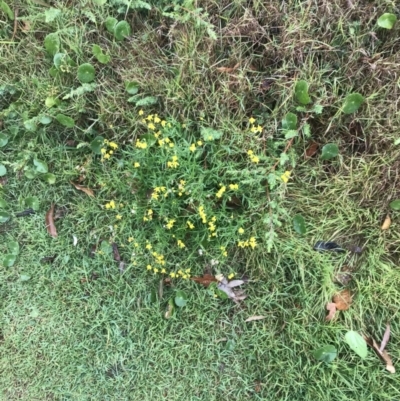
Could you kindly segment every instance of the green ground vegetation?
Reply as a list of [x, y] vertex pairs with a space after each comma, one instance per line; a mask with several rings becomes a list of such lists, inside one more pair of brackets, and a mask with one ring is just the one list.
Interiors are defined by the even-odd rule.
[[[74, 400], [78, 401], [115, 400], [394, 400], [400, 398], [397, 374], [390, 374], [371, 348], [364, 360], [347, 345], [345, 335], [350, 329], [380, 341], [389, 321], [392, 335], [387, 347], [396, 368], [400, 357], [400, 276], [399, 267], [400, 245], [400, 117], [399, 110], [400, 32], [398, 3], [390, 0], [272, 1], [39, 0], [0, 1], [0, 318], [0, 394], [2, 400]], [[190, 279], [206, 273], [244, 280], [245, 300], [235, 303], [213, 284], [206, 288]], [[354, 296], [350, 308], [326, 322], [326, 304], [343, 288]], [[328, 363], [317, 361], [313, 351], [328, 345], [335, 346], [337, 356]], [[335, 241], [345, 252], [319, 252], [313, 249], [316, 241]], [[49, 211], [53, 204], [56, 235], [51, 236]], [[35, 212], [21, 217], [16, 214], [30, 208]], [[263, 316], [262, 320], [245, 322], [250, 316]]]

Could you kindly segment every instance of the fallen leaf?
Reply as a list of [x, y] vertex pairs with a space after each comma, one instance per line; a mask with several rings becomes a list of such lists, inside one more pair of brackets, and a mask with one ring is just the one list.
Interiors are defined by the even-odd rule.
[[390, 227], [391, 223], [391, 219], [389, 215], [387, 215], [382, 225], [381, 230], [388, 230]]
[[374, 350], [378, 355], [386, 364], [386, 370], [393, 374], [395, 373], [395, 369], [393, 365], [392, 361], [389, 355], [386, 350], [380, 351], [380, 348], [373, 338], [364, 336], [364, 338], [368, 345], [374, 349]]
[[228, 283], [227, 284], [229, 288], [233, 288], [241, 285], [245, 283], [244, 282], [243, 280], [233, 280]]
[[117, 244], [114, 242], [113, 244], [112, 242], [113, 256], [115, 261], [121, 261], [121, 259]]
[[352, 269], [350, 266], [346, 265], [342, 267], [340, 272], [337, 273], [335, 277], [335, 281], [345, 286], [352, 280]]
[[332, 300], [336, 307], [336, 310], [347, 310], [349, 309], [352, 302], [352, 297], [350, 292], [348, 289], [344, 289], [339, 293], [334, 295], [333, 300]]
[[217, 280], [213, 275], [209, 274], [204, 274], [203, 276], [195, 277], [191, 277], [191, 279], [199, 284], [203, 285], [204, 287], [208, 287], [211, 283], [216, 282], [217, 282]]
[[22, 25], [21, 29], [23, 32], [27, 32], [30, 31], [31, 27], [31, 25], [30, 21], [26, 20], [22, 20]]
[[316, 154], [318, 150], [320, 145], [318, 143], [313, 141], [309, 146], [305, 152], [305, 158], [310, 158]]
[[216, 68], [217, 71], [223, 73], [231, 73], [235, 71], [239, 66], [241, 64], [237, 63], [234, 67], [220, 67]]
[[94, 193], [92, 189], [83, 186], [73, 182], [74, 181], [70, 181], [71, 184], [78, 190], [82, 191], [88, 195], [88, 196], [93, 197], [94, 197]]
[[386, 329], [380, 346], [379, 349], [380, 352], [384, 352], [383, 351], [388, 342], [390, 338], [390, 327], [389, 322], [386, 327]]
[[235, 302], [237, 303], [242, 300], [246, 299], [247, 297], [243, 290], [235, 290], [235, 292], [232, 288], [242, 285], [245, 282], [242, 280], [233, 280], [229, 282], [228, 281], [223, 275], [217, 275], [216, 278], [219, 282], [217, 286], [219, 290], [223, 292], [231, 299]]
[[247, 322], [255, 321], [260, 320], [267, 318], [266, 317], [266, 316], [252, 316], [248, 318], [244, 321]]
[[52, 204], [50, 209], [49, 210], [46, 214], [45, 219], [46, 227], [48, 232], [52, 237], [56, 237], [58, 236], [56, 228], [54, 222], [54, 209], [55, 205], [53, 204]]
[[328, 303], [326, 306], [326, 308], [329, 312], [327, 316], [326, 317], [326, 321], [328, 321], [332, 320], [335, 315], [336, 311], [336, 304], [334, 303]]

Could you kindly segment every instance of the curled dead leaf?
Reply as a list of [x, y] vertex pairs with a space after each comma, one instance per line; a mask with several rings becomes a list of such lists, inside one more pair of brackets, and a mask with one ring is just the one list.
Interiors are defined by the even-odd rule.
[[83, 186], [73, 182], [74, 181], [70, 181], [70, 182], [76, 189], [81, 191], [85, 193], [89, 196], [92, 197], [94, 197], [94, 193], [92, 189]]
[[326, 306], [326, 308], [329, 312], [327, 316], [326, 317], [326, 321], [328, 321], [332, 320], [335, 315], [336, 311], [336, 304], [334, 303], [328, 303]]
[[248, 318], [244, 321], [247, 322], [255, 321], [260, 320], [267, 318], [266, 317], [266, 316], [252, 316]]
[[380, 346], [379, 349], [380, 352], [384, 352], [383, 351], [387, 344], [390, 338], [390, 327], [389, 322], [386, 327], [386, 329]]
[[380, 351], [380, 348], [376, 342], [372, 337], [368, 337], [364, 336], [364, 338], [368, 345], [374, 349], [374, 350], [377, 354], [386, 364], [386, 370], [393, 374], [395, 373], [395, 368], [389, 355], [386, 350]]
[[203, 285], [204, 287], [208, 287], [211, 283], [216, 282], [217, 282], [217, 280], [213, 275], [209, 274], [204, 274], [203, 276], [195, 277], [191, 277], [191, 279], [199, 284]]
[[231, 73], [235, 71], [239, 66], [241, 64], [237, 63], [234, 67], [220, 67], [216, 68], [217, 71], [223, 73]]
[[317, 142], [313, 141], [309, 146], [305, 152], [305, 158], [310, 158], [316, 154], [318, 150], [320, 145]]
[[335, 276], [335, 281], [345, 286], [352, 280], [352, 274], [353, 270], [351, 266], [345, 265], [341, 268], [341, 270]]
[[349, 309], [352, 302], [352, 297], [350, 292], [348, 289], [344, 289], [339, 293], [334, 295], [332, 302], [336, 304], [335, 305], [337, 310], [347, 310]]
[[391, 219], [389, 215], [387, 215], [381, 227], [381, 230], [388, 230], [390, 228], [391, 224]]
[[56, 237], [58, 236], [56, 228], [54, 222], [54, 209], [55, 205], [53, 204], [52, 204], [50, 209], [49, 210], [46, 214], [45, 219], [46, 227], [48, 232], [52, 237]]
[[114, 242], [113, 244], [112, 242], [113, 256], [115, 261], [121, 261], [120, 253], [119, 252], [118, 245]]

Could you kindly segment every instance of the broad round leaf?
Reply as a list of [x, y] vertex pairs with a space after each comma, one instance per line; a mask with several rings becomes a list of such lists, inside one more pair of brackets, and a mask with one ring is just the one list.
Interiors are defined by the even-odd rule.
[[392, 29], [397, 20], [397, 18], [395, 14], [389, 13], [384, 13], [384, 14], [380, 16], [377, 22], [378, 26], [379, 26], [386, 29]]
[[6, 167], [2, 164], [0, 164], [0, 177], [6, 175], [7, 171]]
[[60, 41], [58, 35], [55, 33], [50, 33], [45, 37], [44, 44], [46, 51], [52, 55], [54, 55], [59, 51], [60, 45]]
[[10, 254], [15, 255], [15, 256], [19, 254], [20, 250], [19, 243], [16, 241], [10, 241], [7, 245], [8, 249]]
[[293, 218], [293, 226], [295, 231], [299, 234], [301, 234], [301, 235], [306, 233], [306, 230], [305, 221], [302, 215], [298, 214]]
[[337, 353], [337, 351], [335, 347], [331, 345], [327, 345], [323, 347], [313, 351], [312, 353], [315, 359], [328, 363], [332, 362], [336, 357]]
[[39, 209], [39, 199], [35, 196], [31, 197], [29, 197], [24, 200], [24, 203], [26, 207], [31, 208], [36, 211], [40, 210]]
[[127, 21], [120, 21], [115, 25], [114, 34], [115, 38], [120, 41], [127, 37], [131, 34], [131, 28]]
[[37, 175], [36, 169], [35, 171], [32, 167], [31, 169], [29, 169], [25, 170], [24, 174], [26, 178], [30, 179], [34, 179]]
[[104, 138], [100, 136], [98, 136], [90, 143], [90, 147], [92, 151], [96, 154], [100, 155], [101, 153], [101, 149], [103, 146], [104, 142]]
[[54, 66], [58, 69], [64, 62], [65, 64], [65, 58], [68, 56], [64, 53], [56, 53], [53, 58], [53, 62]]
[[106, 21], [105, 22], [105, 26], [108, 32], [113, 33], [114, 35], [116, 25], [118, 22], [118, 20], [116, 18], [112, 17], [107, 17]]
[[84, 83], [88, 83], [93, 81], [95, 77], [95, 71], [94, 67], [90, 64], [89, 63], [85, 63], [79, 66], [77, 76], [80, 82]]
[[8, 221], [10, 218], [11, 217], [10, 214], [4, 211], [1, 211], [0, 214], [0, 223], [4, 223]]
[[361, 94], [357, 93], [352, 93], [354, 94], [349, 94], [345, 99], [342, 109], [345, 114], [349, 114], [353, 113], [357, 111], [364, 101], [364, 97]]
[[334, 143], [328, 143], [330, 144], [326, 144], [322, 149], [321, 159], [324, 160], [328, 160], [333, 158], [337, 156], [339, 153], [338, 145]]
[[3, 266], [6, 267], [12, 267], [14, 264], [16, 260], [16, 255], [9, 254], [7, 255], [6, 255], [3, 261]]
[[304, 105], [310, 103], [311, 99], [308, 93], [308, 84], [305, 80], [301, 80], [296, 83], [295, 90], [295, 95], [298, 102]]
[[56, 181], [56, 176], [54, 174], [50, 173], [47, 173], [41, 176], [41, 178], [46, 182], [51, 185], [55, 183]]
[[187, 298], [186, 294], [182, 291], [178, 291], [174, 299], [175, 304], [179, 307], [184, 307], [187, 303]]
[[291, 113], [287, 113], [287, 114], [282, 121], [282, 128], [286, 130], [296, 130], [297, 126], [297, 117], [295, 114]]
[[0, 209], [3, 209], [7, 207], [8, 205], [8, 204], [4, 199], [0, 198]]
[[56, 117], [57, 121], [62, 125], [68, 128], [73, 128], [75, 125], [75, 121], [70, 117], [63, 114], [57, 114]]
[[348, 331], [345, 335], [345, 340], [352, 350], [358, 354], [362, 359], [366, 358], [367, 354], [368, 354], [367, 345], [366, 341], [364, 339], [360, 334], [356, 332], [351, 330], [352, 331]]
[[400, 199], [399, 199], [392, 201], [390, 204], [391, 209], [395, 210], [397, 210], [395, 211], [400, 210]]
[[139, 90], [139, 86], [137, 82], [125, 82], [125, 88], [128, 93], [129, 94], [133, 95], [137, 94]]
[[46, 125], [50, 124], [52, 122], [52, 118], [51, 117], [46, 115], [43, 115], [38, 118], [38, 119], [41, 124]]
[[3, 147], [7, 145], [8, 141], [8, 136], [6, 134], [2, 133], [0, 133], [0, 147]]
[[93, 54], [99, 62], [103, 64], [107, 64], [111, 59], [112, 58], [108, 55], [104, 54], [102, 50], [97, 44], [93, 45], [92, 50]]
[[47, 163], [36, 158], [35, 157], [33, 161], [35, 168], [35, 170], [40, 173], [46, 173], [48, 172], [48, 168]]
[[27, 130], [31, 132], [35, 132], [37, 129], [37, 122], [36, 118], [34, 118], [24, 121], [24, 126]]

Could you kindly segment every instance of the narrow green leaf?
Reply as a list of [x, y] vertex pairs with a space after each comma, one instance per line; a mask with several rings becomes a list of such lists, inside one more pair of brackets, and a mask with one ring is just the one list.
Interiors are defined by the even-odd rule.
[[88, 83], [94, 80], [95, 76], [95, 70], [93, 66], [89, 63], [85, 63], [81, 65], [80, 65], [78, 69], [77, 76], [80, 82], [84, 83]]
[[349, 114], [353, 113], [357, 111], [364, 101], [364, 97], [361, 94], [357, 93], [353, 93], [348, 95], [345, 99], [342, 109], [345, 114]]
[[3, 10], [3, 11], [11, 21], [14, 21], [14, 14], [10, 7], [8, 5], [4, 0], [0, 0], [0, 9]]
[[60, 113], [56, 115], [56, 120], [62, 125], [68, 128], [73, 128], [75, 125], [75, 121], [70, 117]]
[[391, 209], [394, 210], [400, 210], [400, 199], [399, 199], [392, 201], [390, 204]]
[[295, 90], [295, 94], [297, 101], [301, 104], [305, 105], [310, 103], [311, 99], [308, 93], [308, 84], [305, 80], [301, 80], [296, 83]]
[[45, 37], [44, 44], [46, 50], [49, 54], [54, 55], [59, 51], [60, 45], [60, 40], [57, 34], [55, 33], [50, 33]]
[[131, 28], [127, 21], [120, 21], [115, 25], [114, 34], [115, 38], [119, 41], [120, 41], [127, 37], [131, 34]]
[[228, 351], [233, 351], [235, 349], [236, 345], [236, 344], [235, 340], [231, 339], [233, 340], [228, 340], [225, 345], [225, 349]]
[[187, 298], [186, 294], [182, 291], [177, 291], [176, 295], [174, 299], [175, 304], [179, 307], [184, 307], [187, 303]]
[[103, 5], [108, 1], [106, 0], [92, 0], [94, 4], [102, 6]]
[[293, 225], [294, 229], [297, 233], [302, 235], [306, 233], [306, 229], [304, 217], [302, 215], [298, 214], [294, 216], [293, 221]]
[[358, 354], [362, 359], [366, 358], [367, 354], [368, 354], [367, 345], [366, 341], [364, 339], [360, 334], [356, 332], [351, 330], [352, 331], [348, 331], [345, 335], [345, 340], [352, 350]]
[[316, 359], [323, 362], [329, 363], [333, 361], [336, 357], [337, 355], [337, 351], [335, 347], [331, 345], [327, 345], [323, 347], [313, 351], [312, 353], [315, 359]]
[[47, 163], [43, 161], [36, 158], [35, 157], [33, 161], [35, 168], [35, 170], [39, 173], [46, 173], [48, 172], [48, 168]]
[[338, 145], [334, 143], [330, 143], [323, 146], [322, 150], [321, 159], [324, 160], [328, 160], [338, 156], [339, 152]]
[[98, 136], [90, 143], [90, 147], [92, 151], [96, 154], [100, 155], [101, 153], [101, 149], [103, 146], [104, 142], [104, 138], [100, 136]]
[[7, 254], [4, 259], [3, 262], [3, 266], [6, 267], [12, 267], [14, 264], [16, 260], [16, 255], [8, 254]]
[[0, 147], [3, 147], [7, 145], [9, 139], [7, 135], [3, 133], [0, 133]]
[[282, 128], [286, 130], [296, 130], [297, 126], [297, 117], [295, 114], [288, 112], [282, 121]]
[[386, 29], [392, 29], [397, 20], [397, 16], [395, 14], [389, 13], [385, 13], [379, 17], [377, 21], [378, 26], [379, 26]]
[[99, 62], [103, 64], [107, 64], [111, 59], [112, 58], [108, 55], [104, 54], [102, 50], [99, 46], [95, 44], [92, 48], [92, 51], [94, 55]]
[[2, 164], [0, 164], [0, 177], [1, 177], [7, 174], [7, 170], [5, 166]]

